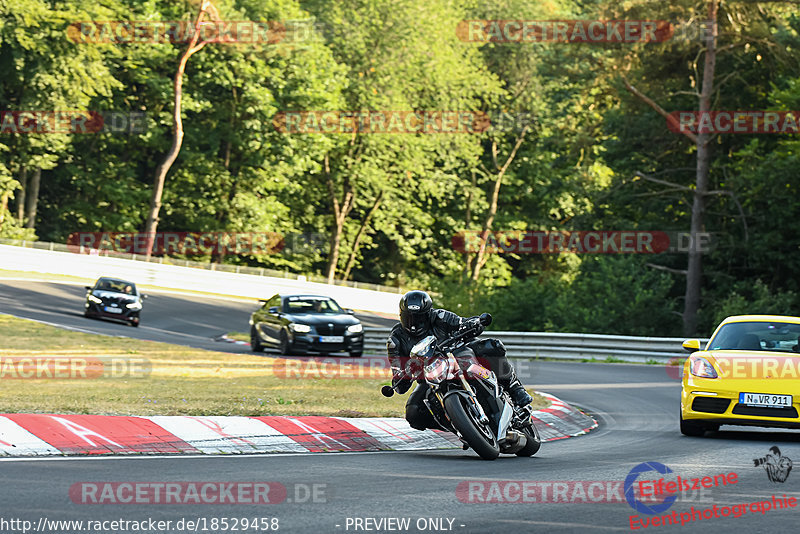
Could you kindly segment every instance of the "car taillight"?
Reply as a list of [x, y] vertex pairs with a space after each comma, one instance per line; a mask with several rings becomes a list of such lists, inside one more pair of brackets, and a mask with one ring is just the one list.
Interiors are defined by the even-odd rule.
[[702, 357], [698, 356], [691, 356], [689, 365], [691, 374], [698, 377], [709, 378], [718, 378], [718, 375], [716, 371], [709, 361]]

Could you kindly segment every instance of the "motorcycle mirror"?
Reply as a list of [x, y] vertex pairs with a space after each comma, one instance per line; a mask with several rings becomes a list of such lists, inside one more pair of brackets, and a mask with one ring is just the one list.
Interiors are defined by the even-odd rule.
[[482, 313], [479, 318], [480, 322], [483, 326], [487, 326], [491, 324], [492, 322], [492, 316], [488, 313]]
[[395, 392], [393, 388], [389, 385], [385, 385], [381, 387], [381, 394], [388, 398], [393, 396]]

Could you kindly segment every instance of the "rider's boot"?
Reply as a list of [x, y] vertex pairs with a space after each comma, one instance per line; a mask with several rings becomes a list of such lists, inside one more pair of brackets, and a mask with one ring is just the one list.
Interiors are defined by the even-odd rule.
[[515, 405], [519, 407], [524, 407], [530, 404], [534, 400], [527, 392], [512, 369], [512, 371], [510, 378], [506, 380], [501, 380], [501, 385], [510, 395]]

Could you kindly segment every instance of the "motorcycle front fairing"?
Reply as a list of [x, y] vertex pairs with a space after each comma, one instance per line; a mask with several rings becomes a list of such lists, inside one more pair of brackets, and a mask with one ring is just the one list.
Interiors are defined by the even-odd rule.
[[[465, 371], [451, 352], [446, 355], [437, 354], [429, 359], [424, 368], [424, 379], [442, 406], [444, 399], [451, 395], [461, 395], [468, 401], [467, 405], [472, 409], [474, 414], [479, 420], [488, 421], [497, 440], [504, 442], [513, 416], [513, 409], [502, 393], [495, 373], [476, 363], [470, 362]], [[430, 402], [425, 402], [434, 417], [442, 424], [442, 416], [447, 417], [444, 410], [432, 409]], [[449, 419], [446, 426], [451, 427]]]

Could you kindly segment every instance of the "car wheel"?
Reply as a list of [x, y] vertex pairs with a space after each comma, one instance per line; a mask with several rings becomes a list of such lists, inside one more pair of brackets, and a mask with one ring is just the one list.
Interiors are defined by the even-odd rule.
[[88, 312], [89, 311], [84, 311], [83, 315], [87, 318], [93, 318], [93, 315]]
[[259, 337], [255, 328], [255, 326], [251, 326], [250, 333], [250, 344], [252, 352], [263, 352], [264, 348]]
[[353, 358], [359, 358], [362, 356], [363, 352], [364, 351], [351, 351], [350, 353], [349, 351], [349, 356]]
[[683, 435], [694, 437], [702, 437], [705, 433], [707, 427], [702, 423], [694, 421], [688, 420], [684, 420], [681, 413], [680, 420], [680, 430]]
[[138, 320], [132, 321], [134, 320], [130, 321], [129, 320], [129, 324], [133, 327], [137, 327], [139, 326], [139, 322]]
[[288, 338], [288, 335], [285, 330], [282, 330], [279, 337], [280, 337], [279, 350], [281, 355], [292, 355], [292, 347], [290, 342]]

